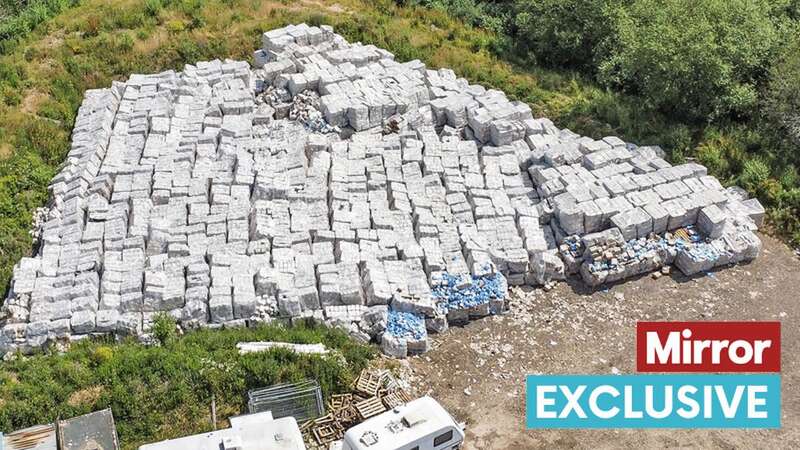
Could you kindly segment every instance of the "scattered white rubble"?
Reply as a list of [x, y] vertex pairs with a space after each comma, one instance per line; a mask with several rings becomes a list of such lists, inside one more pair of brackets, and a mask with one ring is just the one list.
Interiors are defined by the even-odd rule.
[[48, 218], [49, 210], [43, 207], [40, 207], [35, 209], [32, 215], [32, 219], [31, 228], [29, 232], [35, 246], [39, 241], [42, 235], [43, 228]]
[[429, 349], [428, 334], [446, 330], [448, 325], [505, 311], [507, 286], [536, 285], [552, 288], [554, 281], [579, 272], [590, 285], [608, 283], [675, 263], [686, 274], [757, 257], [761, 243], [754, 232], [765, 217], [763, 208], [740, 189], [725, 188], [699, 164], [670, 165], [659, 147], [637, 146], [612, 136], [597, 140], [557, 127], [547, 118], [534, 118], [528, 105], [508, 99], [503, 92], [472, 84], [447, 69], [431, 70], [419, 61], [397, 62], [391, 53], [373, 46], [348, 42], [329, 28], [300, 24], [266, 32], [253, 63], [215, 60], [186, 65], [183, 70], [133, 76], [106, 89], [88, 90], [76, 117], [71, 149], [63, 167], [50, 184], [51, 201], [37, 216], [32, 230], [40, 242], [34, 255], [18, 262], [3, 310], [0, 351], [30, 351], [52, 341], [63, 342], [97, 334], [148, 336], [155, 314], [166, 312], [187, 327], [239, 326], [273, 320], [315, 319], [340, 327], [358, 339], [380, 341], [385, 352], [400, 357]]

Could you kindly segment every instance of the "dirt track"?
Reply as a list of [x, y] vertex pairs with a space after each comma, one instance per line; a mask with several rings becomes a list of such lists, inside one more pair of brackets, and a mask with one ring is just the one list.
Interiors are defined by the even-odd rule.
[[[409, 360], [411, 381], [419, 394], [429, 393], [441, 401], [458, 419], [466, 422], [468, 429], [465, 449], [514, 450], [540, 448], [800, 448], [800, 338], [798, 294], [800, 290], [800, 261], [789, 248], [772, 238], [763, 235], [764, 248], [761, 257], [751, 264], [722, 269], [692, 280], [677, 274], [656, 279], [646, 276], [591, 293], [577, 283], [561, 283], [553, 291], [519, 291], [512, 296], [510, 312], [506, 315], [475, 321], [462, 328], [454, 328], [434, 339], [434, 350]], [[524, 424], [525, 393], [524, 382], [526, 374], [635, 373], [635, 323], [640, 320], [782, 320], [782, 428], [778, 430], [526, 430]]]

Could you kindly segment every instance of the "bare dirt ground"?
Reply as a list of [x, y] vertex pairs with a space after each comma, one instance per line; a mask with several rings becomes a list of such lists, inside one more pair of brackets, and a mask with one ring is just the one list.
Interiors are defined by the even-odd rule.
[[[475, 321], [434, 338], [434, 348], [424, 355], [406, 360], [411, 384], [419, 394], [428, 393], [441, 401], [457, 419], [467, 422], [466, 450], [481, 449], [513, 450], [541, 448], [621, 448], [638, 449], [661, 448], [800, 448], [800, 332], [798, 294], [800, 290], [800, 261], [791, 249], [773, 238], [762, 235], [764, 246], [761, 257], [750, 264], [722, 269], [691, 280], [677, 273], [657, 279], [646, 276], [593, 292], [586, 289], [579, 282], [561, 283], [550, 292], [513, 290], [509, 314]], [[590, 374], [635, 373], [635, 323], [640, 320], [781, 320], [782, 327], [782, 428], [778, 430], [525, 430], [525, 375], [530, 374]]]

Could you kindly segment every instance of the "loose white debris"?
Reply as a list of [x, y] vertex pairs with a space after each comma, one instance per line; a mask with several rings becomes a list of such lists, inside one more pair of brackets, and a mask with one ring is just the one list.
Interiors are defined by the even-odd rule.
[[4, 304], [0, 351], [30, 351], [50, 341], [72, 340], [99, 333], [147, 336], [156, 313], [166, 312], [188, 327], [233, 326], [272, 320], [314, 318], [342, 328], [360, 341], [381, 340], [384, 351], [399, 357], [428, 350], [428, 333], [445, 331], [449, 324], [504, 311], [507, 285], [538, 284], [550, 288], [554, 280], [579, 272], [590, 285], [614, 281], [674, 263], [687, 274], [756, 257], [761, 244], [754, 232], [763, 219], [763, 207], [738, 189], [725, 189], [698, 164], [669, 165], [659, 147], [638, 147], [612, 136], [597, 140], [557, 128], [548, 118], [534, 119], [527, 104], [509, 100], [503, 92], [472, 84], [447, 69], [429, 70], [420, 61], [397, 62], [391, 53], [370, 45], [351, 44], [328, 28], [300, 25], [265, 32], [253, 66], [241, 61], [207, 61], [152, 75], [137, 74], [106, 89], [88, 90], [76, 118], [71, 148], [63, 169], [50, 184], [51, 200], [32, 228], [40, 243], [34, 256], [22, 259], [15, 267], [10, 292]]
[[243, 342], [241, 343], [237, 343], [237, 348], [240, 354], [254, 353], [268, 351], [277, 348], [286, 349], [296, 353], [305, 354], [316, 354], [323, 355], [328, 353], [328, 350], [324, 344], [297, 344], [282, 342]]

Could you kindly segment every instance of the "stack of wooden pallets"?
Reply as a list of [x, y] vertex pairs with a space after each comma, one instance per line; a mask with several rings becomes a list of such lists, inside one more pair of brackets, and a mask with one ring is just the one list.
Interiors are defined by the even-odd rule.
[[346, 430], [368, 419], [412, 400], [407, 391], [401, 388], [390, 372], [384, 370], [364, 369], [353, 384], [351, 393], [332, 395], [327, 403], [327, 412], [324, 416], [306, 422], [300, 427], [309, 449], [327, 449], [331, 442], [342, 439]]

